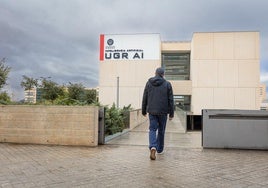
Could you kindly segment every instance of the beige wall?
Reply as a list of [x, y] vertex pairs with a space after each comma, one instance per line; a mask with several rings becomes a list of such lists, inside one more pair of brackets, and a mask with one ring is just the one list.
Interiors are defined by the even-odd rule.
[[190, 80], [182, 80], [178, 81], [173, 80], [169, 82], [172, 84], [173, 90], [174, 95], [191, 95], [192, 93], [192, 81]]
[[260, 85], [260, 96], [261, 100], [260, 98], [261, 102], [265, 100], [266, 100], [266, 84], [262, 83]]
[[21, 106], [18, 105], [14, 106], [0, 106], [0, 142], [20, 143], [43, 144], [70, 145], [93, 146], [98, 145], [98, 107], [90, 107], [46, 106]]
[[121, 60], [119, 61], [104, 61], [100, 62], [99, 85], [99, 96], [101, 104], [106, 105], [111, 105], [117, 101], [117, 77], [119, 77], [119, 107], [128, 106], [130, 103], [133, 108], [141, 108], [141, 104], [143, 92], [147, 79], [155, 75], [155, 69], [161, 65], [161, 61], [153, 60], [143, 60], [135, 61], [133, 60], [129, 61], [125, 61]]
[[172, 52], [177, 51], [190, 51], [191, 49], [191, 42], [162, 42], [161, 46], [161, 50], [166, 52], [168, 51]]
[[260, 108], [259, 97], [260, 72], [259, 61], [259, 32], [219, 32], [217, 33], [194, 33], [192, 41], [191, 62], [192, 97], [192, 110], [194, 114], [199, 115], [201, 114], [201, 110], [205, 108], [212, 109], [247, 109], [256, 110]]
[[139, 125], [140, 125], [147, 122], [148, 120], [148, 116], [146, 117], [143, 116], [142, 113], [141, 109], [137, 110], [134, 110], [130, 111], [129, 119], [130, 118], [129, 124], [129, 128], [132, 129], [133, 129]]

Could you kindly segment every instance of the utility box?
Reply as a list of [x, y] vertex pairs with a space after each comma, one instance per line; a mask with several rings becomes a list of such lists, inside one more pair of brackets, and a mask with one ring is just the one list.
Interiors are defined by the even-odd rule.
[[217, 110], [204, 109], [202, 112], [203, 129], [202, 132], [202, 144], [203, 148], [224, 148], [247, 149], [259, 149], [268, 150], [268, 111], [248, 110]]

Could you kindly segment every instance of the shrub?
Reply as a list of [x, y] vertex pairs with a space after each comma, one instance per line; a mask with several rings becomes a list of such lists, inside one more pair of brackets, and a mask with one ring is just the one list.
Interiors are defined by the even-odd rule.
[[7, 92], [4, 92], [0, 93], [0, 104], [6, 104], [4, 105], [11, 103], [11, 100]]
[[130, 104], [128, 107], [124, 107], [123, 109], [116, 108], [114, 103], [111, 108], [105, 107], [105, 133], [106, 135], [110, 135], [114, 134], [118, 132], [122, 132], [124, 129], [128, 127], [128, 119], [130, 107]]

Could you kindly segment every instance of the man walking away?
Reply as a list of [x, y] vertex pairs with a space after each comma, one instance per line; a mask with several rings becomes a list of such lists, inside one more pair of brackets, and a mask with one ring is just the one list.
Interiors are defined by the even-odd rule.
[[155, 161], [156, 157], [156, 152], [161, 155], [164, 151], [164, 141], [165, 131], [168, 114], [171, 121], [174, 116], [173, 92], [170, 82], [164, 79], [164, 68], [157, 68], [154, 77], [150, 78], [147, 82], [144, 90], [142, 104], [142, 113], [144, 117], [149, 112], [149, 139], [150, 159]]

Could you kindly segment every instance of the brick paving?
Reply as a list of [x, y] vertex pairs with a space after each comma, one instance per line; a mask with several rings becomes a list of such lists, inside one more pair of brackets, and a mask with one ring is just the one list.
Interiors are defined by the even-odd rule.
[[[197, 187], [201, 188], [214, 187], [268, 187], [268, 151], [246, 150], [239, 150], [203, 149], [200, 145], [200, 133], [191, 133], [183, 134], [172, 130], [167, 132], [166, 142], [167, 146], [163, 155], [157, 155], [157, 159], [154, 161], [149, 160], [149, 152], [147, 147], [146, 128], [146, 124], [130, 132], [125, 134], [111, 141], [105, 145], [96, 147], [76, 147], [60, 146], [30, 145], [0, 144], [0, 188], [27, 187], [92, 187], [96, 188], [109, 187], [135, 188], [144, 187], [168, 187]], [[187, 145], [192, 139], [199, 139], [199, 144], [196, 140]]]

